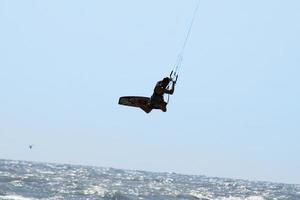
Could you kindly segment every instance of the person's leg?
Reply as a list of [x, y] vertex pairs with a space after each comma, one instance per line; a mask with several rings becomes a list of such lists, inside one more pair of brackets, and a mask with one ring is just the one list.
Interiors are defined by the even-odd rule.
[[150, 104], [145, 104], [147, 105], [140, 106], [141, 109], [147, 113], [150, 113], [152, 110], [152, 106], [151, 108]]
[[162, 102], [160, 105], [160, 109], [164, 112], [168, 111], [167, 110], [167, 106], [166, 108], [167, 104], [166, 102]]
[[154, 109], [159, 109], [163, 111], [164, 112], [168, 111], [167, 110], [167, 106], [166, 108], [167, 104], [167, 103], [163, 101], [159, 100], [161, 101], [153, 101], [153, 99], [150, 103], [151, 110]]

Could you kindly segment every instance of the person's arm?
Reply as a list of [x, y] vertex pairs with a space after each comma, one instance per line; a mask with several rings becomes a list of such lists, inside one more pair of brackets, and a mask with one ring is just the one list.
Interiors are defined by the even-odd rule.
[[175, 87], [175, 82], [172, 82], [172, 88], [170, 90], [166, 89], [164, 89], [164, 93], [172, 95], [174, 93]]

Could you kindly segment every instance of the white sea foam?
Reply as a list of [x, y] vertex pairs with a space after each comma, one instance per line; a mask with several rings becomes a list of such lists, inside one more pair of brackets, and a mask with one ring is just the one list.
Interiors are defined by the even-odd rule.
[[210, 193], [206, 192], [192, 191], [191, 190], [190, 195], [199, 199], [212, 199], [212, 195]]
[[253, 197], [249, 197], [244, 200], [265, 200], [265, 198], [264, 197], [256, 196], [251, 196]]
[[262, 197], [258, 196], [252, 196], [250, 197], [245, 198], [237, 197], [229, 197], [218, 199], [216, 200], [266, 200]]
[[88, 187], [85, 191], [84, 189], [84, 194], [87, 195], [99, 195], [100, 197], [104, 197], [107, 192], [108, 194], [108, 190], [107, 189], [100, 186], [93, 186], [89, 188]]
[[12, 181], [11, 184], [16, 187], [22, 187], [23, 186], [23, 182], [19, 180], [14, 180], [16, 181]]
[[9, 195], [5, 196], [0, 196], [0, 199], [5, 200], [35, 200], [37, 199], [31, 198], [27, 198], [22, 196], [14, 195]]

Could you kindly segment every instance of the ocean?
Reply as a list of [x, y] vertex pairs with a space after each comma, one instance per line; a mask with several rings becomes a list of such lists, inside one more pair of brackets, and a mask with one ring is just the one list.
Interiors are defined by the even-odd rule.
[[26, 161], [0, 160], [0, 200], [63, 200], [135, 200], [300, 200], [300, 185], [285, 184], [256, 181], [252, 181], [213, 177], [201, 176], [185, 175], [174, 173], [160, 173], [109, 168], [61, 164], [30, 162]]

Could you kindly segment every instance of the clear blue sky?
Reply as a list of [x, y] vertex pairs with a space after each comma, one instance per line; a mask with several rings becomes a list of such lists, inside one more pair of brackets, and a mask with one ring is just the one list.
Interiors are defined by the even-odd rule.
[[[182, 44], [197, 1], [161, 0], [142, 1], [138, 0], [86, 1], [62, 0], [0, 0], [0, 158], [44, 161], [170, 172], [293, 183], [300, 183], [300, 104], [300, 22], [300, 2], [296, 0], [211, 1], [202, 0], [189, 42], [187, 46], [179, 81], [166, 113], [155, 110], [149, 115], [138, 109], [117, 105], [119, 96], [128, 95], [150, 96], [157, 80], [168, 74], [173, 67]], [[27, 146], [32, 143], [36, 145], [30, 152]]]

